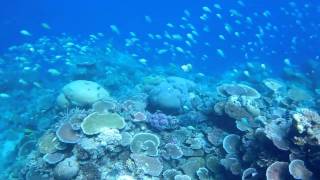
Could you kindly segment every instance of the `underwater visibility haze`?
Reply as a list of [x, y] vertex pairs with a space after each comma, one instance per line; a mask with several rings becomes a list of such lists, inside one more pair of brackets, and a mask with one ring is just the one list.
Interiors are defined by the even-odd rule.
[[0, 179], [19, 180], [208, 180], [315, 180], [320, 179], [320, 2], [316, 0], [302, 1], [272, 0], [268, 1], [244, 0], [191, 0], [135, 1], [113, 0], [107, 1], [13, 0], [0, 2], [0, 171]]

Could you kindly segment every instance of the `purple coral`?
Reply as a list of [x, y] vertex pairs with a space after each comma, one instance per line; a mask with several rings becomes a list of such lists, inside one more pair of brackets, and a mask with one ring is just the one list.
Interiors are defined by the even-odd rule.
[[147, 123], [152, 127], [156, 129], [161, 131], [162, 130], [174, 129], [178, 127], [179, 123], [179, 120], [174, 116], [167, 115], [163, 113], [159, 112], [155, 112], [155, 113], [148, 115], [147, 119]]

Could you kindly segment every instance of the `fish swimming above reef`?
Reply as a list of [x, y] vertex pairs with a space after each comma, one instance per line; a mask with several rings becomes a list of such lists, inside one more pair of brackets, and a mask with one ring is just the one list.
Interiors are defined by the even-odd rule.
[[20, 34], [26, 36], [32, 36], [32, 35], [29, 31], [25, 30], [20, 30]]
[[0, 179], [27, 180], [134, 180], [138, 179], [181, 180], [231, 180], [235, 179], [250, 180], [283, 180], [290, 179], [315, 180], [320, 179], [320, 34], [320, 1], [203, 1], [156, 1], [101, 1], [53, 2], [45, 1], [29, 3], [20, 1], [2, 1], [0, 8], [0, 79]]

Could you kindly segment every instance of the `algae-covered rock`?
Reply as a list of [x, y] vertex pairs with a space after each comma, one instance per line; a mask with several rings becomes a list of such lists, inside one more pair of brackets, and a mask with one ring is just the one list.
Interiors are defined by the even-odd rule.
[[165, 180], [172, 180], [174, 179], [176, 175], [182, 175], [182, 172], [175, 169], [169, 169], [165, 170], [162, 174], [162, 175], [164, 179]]
[[36, 150], [37, 143], [38, 142], [34, 140], [30, 140], [22, 144], [19, 148], [18, 153], [18, 157], [20, 158], [25, 157], [33, 151]]
[[59, 143], [59, 142], [54, 133], [45, 133], [38, 141], [38, 148], [39, 152], [45, 154], [52, 153], [56, 151], [57, 151], [56, 147]]
[[220, 172], [221, 170], [221, 166], [219, 158], [213, 155], [210, 155], [206, 157], [206, 168], [208, 168], [211, 172], [216, 173]]
[[181, 149], [177, 144], [169, 143], [165, 145], [166, 152], [170, 157], [170, 158], [174, 159], [178, 159], [182, 157], [183, 155], [183, 153]]
[[306, 89], [298, 87], [291, 87], [288, 91], [288, 93], [287, 94], [290, 99], [296, 102], [305, 101], [311, 101], [313, 98], [313, 94], [309, 91]]
[[220, 160], [220, 163], [223, 167], [224, 166], [225, 169], [229, 171], [234, 175], [239, 175], [241, 172], [241, 168], [242, 170], [241, 164], [237, 156], [233, 154], [227, 154], [225, 158]]
[[100, 133], [103, 129], [108, 128], [113, 128], [120, 129], [124, 128], [125, 124], [124, 118], [119, 115], [115, 113], [100, 113], [94, 112], [86, 117], [81, 124], [82, 131], [87, 135], [92, 135]]
[[265, 130], [264, 131], [266, 135], [273, 143], [278, 149], [285, 150], [289, 150], [290, 148], [290, 143], [288, 139], [289, 134], [291, 129], [292, 123], [292, 119], [278, 118], [274, 120], [273, 120], [265, 126]]
[[261, 96], [259, 92], [253, 88], [244, 84], [222, 84], [222, 85], [217, 87], [217, 91], [220, 95], [225, 96], [244, 96], [252, 98], [260, 98]]
[[230, 96], [224, 105], [224, 112], [230, 117], [234, 119], [239, 120], [243, 118], [247, 118], [247, 119], [251, 120], [260, 115], [260, 110], [258, 106], [258, 103], [252, 98], [248, 98], [245, 96], [237, 96], [233, 95], [235, 96]]
[[130, 156], [134, 161], [136, 165], [139, 169], [142, 169], [144, 173], [153, 176], [159, 176], [161, 173], [163, 169], [163, 166], [159, 159], [155, 157], [151, 157], [141, 154], [131, 154], [131, 156]]
[[185, 174], [189, 176], [194, 178], [196, 177], [196, 173], [198, 169], [205, 166], [205, 160], [203, 158], [199, 157], [192, 157], [190, 158], [189, 158], [186, 162], [181, 165], [181, 168]]
[[186, 175], [176, 175], [174, 178], [174, 180], [192, 180], [192, 178], [190, 176]]
[[129, 146], [131, 143], [133, 138], [131, 134], [127, 132], [122, 132], [121, 135], [122, 136], [121, 139], [121, 145], [124, 146]]
[[319, 145], [320, 143], [320, 115], [314, 110], [307, 108], [298, 108], [296, 112], [292, 115], [293, 119], [293, 125], [298, 134], [293, 135], [295, 136], [294, 140], [295, 139], [294, 143], [297, 145], [302, 146], [307, 144], [312, 145]]
[[73, 81], [62, 88], [62, 92], [60, 94], [57, 98], [57, 105], [63, 108], [70, 106], [70, 105], [83, 106], [91, 105], [96, 102], [100, 100], [107, 99], [109, 96], [109, 92], [100, 85], [96, 83], [91, 81], [81, 80], [76, 80], [78, 81]]

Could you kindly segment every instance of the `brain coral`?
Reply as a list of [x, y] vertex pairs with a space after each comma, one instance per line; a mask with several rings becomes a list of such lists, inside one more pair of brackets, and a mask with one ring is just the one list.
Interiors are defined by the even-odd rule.
[[69, 157], [71, 158], [67, 158], [59, 163], [57, 165], [54, 169], [54, 175], [56, 179], [61, 180], [66, 180], [71, 179], [77, 175], [79, 171], [79, 163], [77, 162], [75, 157]]
[[91, 81], [81, 80], [76, 80], [78, 81], [73, 81], [63, 87], [61, 92], [57, 99], [57, 103], [61, 108], [67, 107], [71, 105], [82, 106], [91, 105], [96, 102], [100, 100], [107, 99], [109, 96], [109, 92], [106, 90], [100, 85], [96, 83]]

